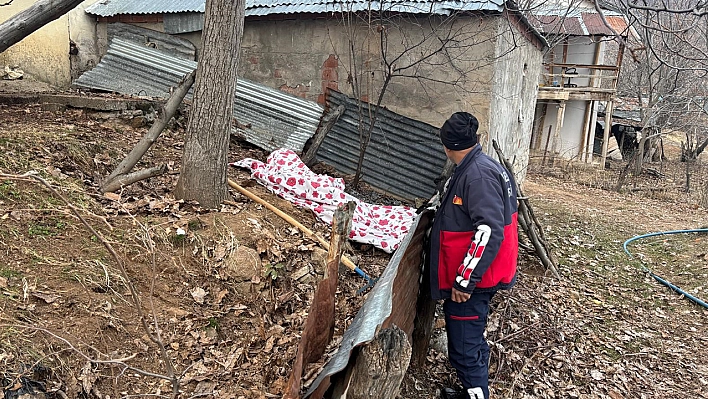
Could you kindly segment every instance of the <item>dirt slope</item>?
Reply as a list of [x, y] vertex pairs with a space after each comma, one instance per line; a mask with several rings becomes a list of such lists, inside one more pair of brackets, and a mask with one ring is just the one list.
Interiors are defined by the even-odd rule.
[[[31, 106], [0, 106], [0, 173], [19, 174], [35, 169], [54, 186], [118, 252], [137, 291], [152, 333], [158, 328], [168, 356], [180, 379], [181, 397], [278, 398], [289, 371], [315, 282], [320, 277], [322, 252], [281, 219], [238, 194], [218, 212], [207, 212], [194, 204], [175, 201], [170, 195], [179, 167], [183, 131], [178, 120], [143, 161], [144, 167], [167, 163], [170, 174], [130, 186], [115, 199], [96, 194], [97, 181], [116, 165], [146, 130], [134, 120], [74, 110], [54, 114]], [[492, 353], [490, 377], [495, 398], [706, 398], [708, 390], [708, 311], [673, 293], [641, 271], [642, 264], [700, 298], [708, 299], [706, 235], [669, 236], [632, 243], [633, 260], [622, 251], [622, 243], [631, 236], [656, 231], [708, 226], [707, 210], [680, 196], [648, 199], [643, 191], [621, 194], [573, 182], [565, 170], [531, 171], [524, 186], [559, 260], [563, 280], [546, 277], [534, 258], [522, 253], [518, 286], [496, 296], [488, 330]], [[57, 195], [31, 180], [0, 179], [0, 359], [4, 390], [16, 394], [40, 382], [51, 397], [113, 398], [147, 395], [169, 396], [172, 389], [163, 357], [140, 323], [126, 281], [106, 247], [81, 224]], [[439, 387], [455, 383], [455, 377], [443, 355], [432, 348], [423, 370], [409, 370], [400, 398], [432, 398]], [[365, 298], [355, 293], [365, 281], [343, 270], [337, 300], [335, 344]], [[368, 273], [378, 276], [390, 257], [380, 251], [355, 246], [350, 253]], [[251, 189], [325, 236], [327, 229], [306, 211], [294, 208], [254, 185]], [[264, 152], [244, 144], [232, 146], [231, 158], [266, 158]], [[242, 171], [230, 170], [230, 177], [245, 184], [249, 177]], [[619, 172], [610, 169], [602, 182]]]

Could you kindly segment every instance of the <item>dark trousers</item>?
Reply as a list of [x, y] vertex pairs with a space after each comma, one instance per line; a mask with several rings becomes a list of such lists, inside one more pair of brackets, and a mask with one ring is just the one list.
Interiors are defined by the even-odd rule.
[[448, 344], [449, 360], [457, 372], [458, 377], [465, 389], [476, 387], [481, 387], [485, 395], [485, 399], [489, 399], [488, 378], [489, 354], [489, 347], [483, 335], [486, 327], [490, 301], [495, 292], [475, 293], [471, 295], [470, 299], [463, 303], [457, 303], [449, 299], [445, 300], [443, 307], [445, 315]]

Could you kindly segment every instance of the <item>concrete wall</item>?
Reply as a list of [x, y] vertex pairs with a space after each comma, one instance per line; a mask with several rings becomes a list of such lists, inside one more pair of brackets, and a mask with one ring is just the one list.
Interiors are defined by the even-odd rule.
[[[368, 30], [363, 26], [356, 27], [356, 33], [347, 33], [345, 29], [354, 29], [337, 20], [324, 18], [308, 20], [250, 20], [246, 22], [239, 71], [241, 76], [316, 101], [322, 101], [322, 94], [327, 86], [353, 96], [353, 88], [348, 82], [350, 76], [359, 83], [361, 98], [375, 103], [381, 87], [383, 74], [381, 68], [378, 33], [376, 29]], [[441, 57], [434, 57], [428, 62], [401, 73], [418, 76], [423, 79], [395, 77], [386, 91], [383, 104], [395, 112], [439, 126], [453, 112], [464, 110], [479, 114], [486, 133], [488, 107], [491, 91], [495, 38], [499, 17], [473, 18], [461, 21], [452, 28], [462, 27], [465, 43], [474, 45], [457, 48], [453, 52], [462, 74], [454, 73], [444, 65], [450, 64]], [[407, 21], [401, 20], [387, 27], [390, 58], [405, 53], [404, 48], [430, 33]], [[356, 59], [350, 63], [347, 38], [354, 37]], [[415, 57], [403, 57], [395, 63], [398, 68], [414, 62]], [[408, 35], [405, 39], [395, 27], [401, 26]], [[425, 46], [433, 46], [429, 40]]]
[[524, 181], [529, 152], [537, 92], [538, 82], [542, 66], [542, 51], [523, 37], [517, 29], [501, 19], [498, 27], [499, 33], [497, 40], [493, 82], [489, 112], [489, 140], [484, 141], [485, 152], [496, 156], [492, 143], [492, 139], [497, 141], [506, 158], [514, 162], [514, 167], [518, 182]]
[[[83, 9], [97, 0], [87, 0], [73, 10], [36, 31], [4, 52], [0, 56], [0, 67], [16, 65], [26, 73], [25, 78], [43, 81], [59, 88], [69, 87], [71, 80], [70, 43], [70, 27], [74, 26], [78, 30], [91, 29], [91, 19], [84, 13]], [[2, 7], [0, 15], [0, 23], [33, 5], [36, 0], [15, 0], [10, 5]], [[84, 45], [84, 41], [76, 36], [72, 37], [76, 39]], [[82, 62], [89, 62], [88, 58]]]

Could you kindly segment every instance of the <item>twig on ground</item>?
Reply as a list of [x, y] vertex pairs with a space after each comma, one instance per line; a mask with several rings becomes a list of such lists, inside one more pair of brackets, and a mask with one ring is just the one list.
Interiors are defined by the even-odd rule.
[[[157, 378], [172, 381], [172, 377], [144, 370], [128, 365], [126, 361], [131, 360], [137, 356], [137, 354], [133, 354], [124, 358], [103, 360], [91, 358], [72, 344], [69, 340], [50, 331], [41, 327], [23, 325], [11, 324], [2, 324], [0, 327], [6, 327], [26, 329], [41, 332], [48, 335], [64, 344], [72, 351], [87, 361], [96, 364], [103, 364], [117, 366], [123, 368], [123, 371], [130, 371], [143, 376]], [[97, 349], [90, 345], [85, 345], [89, 348], [99, 354], [104, 355]]]

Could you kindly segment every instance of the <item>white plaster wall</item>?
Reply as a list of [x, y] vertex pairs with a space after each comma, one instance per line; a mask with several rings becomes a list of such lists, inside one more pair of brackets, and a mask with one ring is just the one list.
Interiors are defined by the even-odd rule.
[[[540, 134], [541, 140], [536, 142], [536, 149], [543, 153], [548, 150], [549, 154], [554, 148], [561, 157], [567, 159], [578, 159], [582, 148], [588, 144], [589, 151], [592, 152], [592, 136], [594, 132], [594, 121], [596, 117], [596, 111], [589, 116], [590, 125], [589, 133], [590, 139], [582, 137], [588, 122], [585, 121], [586, 109], [590, 102], [586, 101], [574, 100], [576, 101], [566, 101], [566, 107], [561, 130], [554, 147], [554, 143], [558, 109], [558, 103], [544, 100], [547, 110], [541, 130], [536, 130], [536, 135]], [[595, 42], [589, 37], [569, 37], [566, 64], [593, 64], [596, 46], [600, 46], [600, 63], [602, 63], [605, 47], [602, 42]], [[557, 46], [554, 52], [554, 62], [563, 63], [563, 44]], [[581, 86], [589, 86], [589, 78], [572, 78], [570, 82]], [[576, 72], [580, 75], [588, 75], [592, 72], [586, 68], [577, 68]], [[551, 136], [548, 146], [546, 146], [550, 126]], [[554, 73], [561, 73], [560, 68], [555, 68]], [[542, 111], [538, 106], [537, 119]], [[563, 80], [567, 83], [567, 77]]]
[[[540, 145], [537, 149], [542, 153], [546, 151], [550, 154], [555, 150], [560, 156], [566, 159], [576, 159], [582, 146], [582, 140], [583, 124], [585, 116], [585, 107], [586, 101], [567, 101], [561, 134], [556, 138], [555, 133], [558, 111], [558, 103], [547, 103], [547, 111], [542, 129]], [[548, 141], [549, 128], [550, 126], [550, 141]]]
[[[61, 17], [45, 25], [8, 49], [0, 55], [0, 68], [6, 65], [17, 66], [26, 73], [26, 78], [43, 81], [59, 88], [68, 88], [71, 82], [69, 46], [70, 34], [70, 21], [78, 21], [82, 19], [84, 14], [84, 8], [97, 0], [87, 0], [73, 10]], [[15, 0], [9, 5], [3, 6], [0, 15], [0, 23], [35, 4], [35, 0]]]
[[99, 61], [101, 54], [99, 50], [97, 30], [98, 23], [96, 18], [86, 13], [85, 9], [98, 0], [86, 0], [69, 13], [67, 13], [69, 29], [69, 39], [74, 42], [78, 50], [78, 54], [70, 56], [71, 80], [75, 79], [82, 73], [94, 67]]

